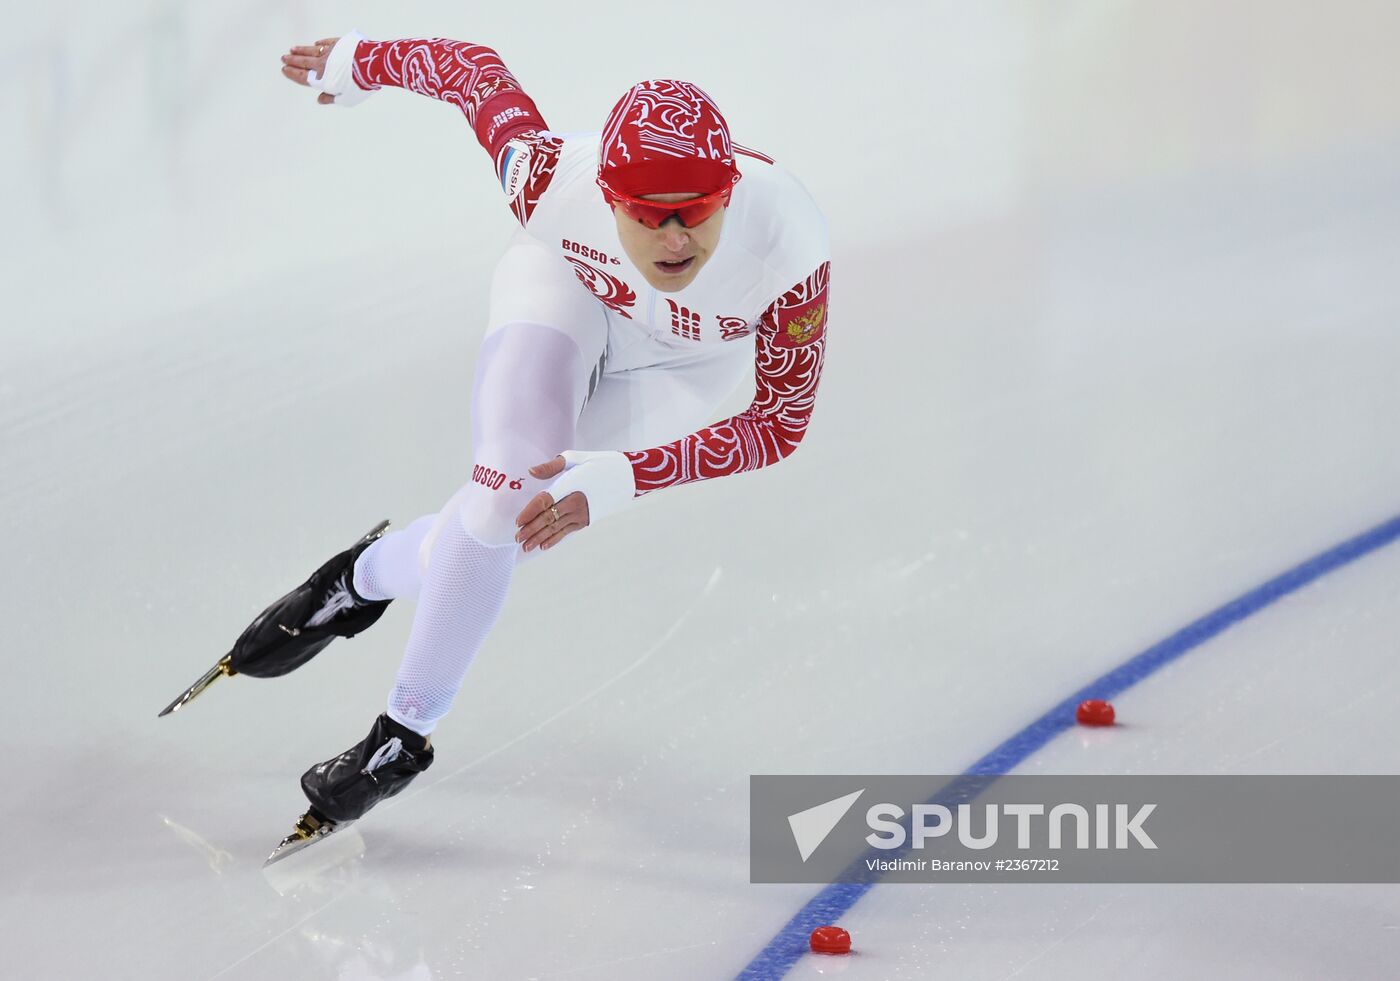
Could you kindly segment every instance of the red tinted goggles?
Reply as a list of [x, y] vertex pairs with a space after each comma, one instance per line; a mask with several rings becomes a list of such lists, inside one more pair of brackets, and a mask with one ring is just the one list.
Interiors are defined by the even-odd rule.
[[704, 196], [676, 202], [663, 202], [647, 200], [618, 193], [600, 181], [606, 199], [627, 216], [652, 229], [657, 229], [672, 217], [676, 217], [684, 227], [691, 228], [706, 220], [729, 203], [732, 185]]

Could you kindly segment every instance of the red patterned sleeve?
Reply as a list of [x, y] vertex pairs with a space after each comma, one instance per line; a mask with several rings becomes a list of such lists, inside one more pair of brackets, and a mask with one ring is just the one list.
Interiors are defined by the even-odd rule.
[[823, 364], [826, 333], [829, 263], [823, 263], [813, 274], [787, 292], [766, 311], [760, 320], [756, 341], [756, 396], [746, 411], [669, 444], [626, 454], [632, 465], [638, 496], [661, 488], [758, 469], [786, 458], [802, 439], [810, 419]]
[[481, 45], [439, 38], [360, 42], [356, 49], [353, 67], [354, 82], [362, 89], [371, 90], [386, 86], [403, 88], [456, 106], [475, 130], [478, 140], [490, 155], [518, 220], [525, 224], [552, 177], [562, 142], [542, 135], [548, 126], [537, 108], [494, 49]]

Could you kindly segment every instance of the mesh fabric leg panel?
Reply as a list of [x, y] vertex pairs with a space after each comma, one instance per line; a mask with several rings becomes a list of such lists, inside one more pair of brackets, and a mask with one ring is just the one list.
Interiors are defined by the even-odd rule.
[[459, 520], [451, 520], [443, 526], [433, 547], [405, 655], [388, 701], [388, 714], [402, 724], [426, 736], [447, 712], [476, 653], [498, 617], [509, 587], [514, 561], [515, 545], [487, 546], [468, 533]]

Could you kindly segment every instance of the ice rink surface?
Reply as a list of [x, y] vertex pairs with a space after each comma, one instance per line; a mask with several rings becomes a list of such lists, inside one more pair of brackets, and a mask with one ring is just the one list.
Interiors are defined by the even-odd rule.
[[[1386, 2], [513, 5], [221, 2], [64, 3], [24, 9], [0, 42], [6, 228], [0, 360], [0, 589], [5, 617], [0, 860], [4, 977], [35, 979], [725, 979], [741, 974], [819, 888], [748, 884], [748, 776], [765, 773], [957, 773], [1090, 680], [1270, 577], [1400, 512], [1400, 72], [1393, 57], [1400, 7]], [[435, 738], [437, 764], [407, 792], [278, 876], [260, 864], [303, 807], [298, 775], [362, 737], [393, 679], [412, 609], [397, 603], [376, 628], [281, 681], [225, 680], [173, 718], [154, 713], [220, 656], [254, 613], [383, 516], [402, 524], [441, 505], [465, 479], [470, 378], [493, 260], [512, 229], [485, 156], [453, 109], [389, 90], [354, 111], [320, 108], [276, 73], [282, 49], [356, 27], [373, 37], [441, 35], [494, 45], [559, 130], [594, 129], [628, 84], [658, 74], [695, 79], [725, 108], [736, 137], [796, 171], [829, 215], [835, 252], [828, 364], [813, 426], [799, 453], [776, 469], [661, 493], [520, 571], [503, 617]], [[856, 939], [850, 958], [797, 958], [790, 979], [1394, 978], [1400, 970], [1400, 886], [878, 885], [840, 919]], [[1362, 557], [1237, 624], [1115, 699], [1123, 726], [1065, 732], [1020, 765], [1029, 773], [1395, 773], [1400, 765], [1400, 544]]]

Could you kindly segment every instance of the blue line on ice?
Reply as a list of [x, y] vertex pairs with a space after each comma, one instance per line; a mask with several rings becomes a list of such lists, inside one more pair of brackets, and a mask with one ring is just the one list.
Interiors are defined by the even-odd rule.
[[[1110, 699], [1240, 621], [1319, 578], [1400, 538], [1400, 515], [1311, 558], [1203, 616], [1076, 691], [972, 765], [963, 776], [1002, 776], [1073, 724], [1077, 703], [1089, 698]], [[776, 981], [784, 976], [808, 949], [809, 933], [820, 925], [836, 923], [876, 882], [830, 884], [804, 905], [738, 976], [739, 981]], [[873, 849], [859, 859], [885, 856]]]

